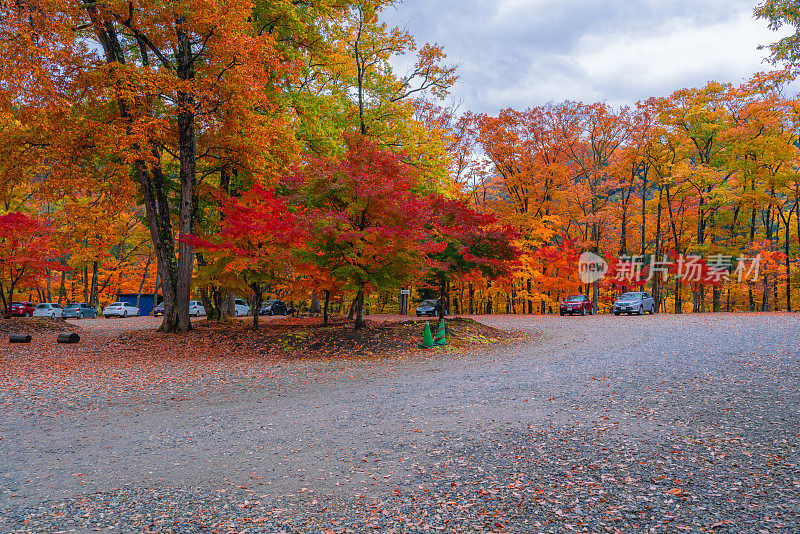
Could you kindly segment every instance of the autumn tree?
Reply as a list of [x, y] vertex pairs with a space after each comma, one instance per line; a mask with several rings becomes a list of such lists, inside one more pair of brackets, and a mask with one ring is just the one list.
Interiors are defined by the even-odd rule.
[[80, 152], [102, 153], [109, 179], [125, 180], [132, 172], [142, 199], [164, 289], [165, 316], [162, 330], [183, 331], [190, 329], [188, 310], [194, 255], [188, 242], [175, 243], [173, 234], [190, 235], [197, 233], [198, 169], [202, 159], [219, 159], [221, 149], [226, 161], [235, 160], [241, 169], [254, 173], [264, 172], [273, 161], [270, 146], [279, 137], [285, 120], [269, 111], [277, 109], [275, 96], [284, 78], [291, 76], [295, 65], [276, 45], [275, 35], [253, 26], [254, 3], [246, 1], [220, 3], [152, 5], [133, 2], [111, 3], [57, 3], [46, 0], [2, 4], [3, 87], [14, 94], [0, 101], [16, 107], [23, 121], [38, 121], [39, 138], [30, 144], [46, 148], [40, 156], [52, 166], [51, 177], [58, 179], [57, 170], [75, 173], [89, 159]]
[[302, 259], [325, 271], [357, 292], [355, 329], [364, 328], [364, 294], [368, 287], [393, 288], [403, 284], [419, 272], [427, 252], [436, 246], [426, 240], [425, 224], [428, 220], [430, 211], [426, 199], [415, 191], [417, 177], [413, 168], [403, 162], [402, 157], [380, 148], [376, 142], [353, 132], [344, 138], [347, 150], [343, 157], [309, 158], [304, 167], [289, 177], [288, 183], [303, 208], [311, 236], [302, 253]]
[[22, 286], [35, 287], [40, 279], [46, 275], [48, 269], [61, 271], [69, 268], [51, 259], [59, 255], [51, 241], [51, 231], [48, 225], [21, 212], [11, 212], [0, 216], [0, 301], [3, 305], [4, 316], [9, 318], [15, 290]]
[[430, 254], [430, 271], [432, 278], [436, 280], [439, 288], [439, 297], [442, 304], [439, 308], [440, 317], [444, 317], [445, 306], [449, 301], [449, 286], [454, 277], [478, 273], [485, 279], [490, 281], [509, 276], [517, 266], [519, 252], [514, 241], [519, 234], [511, 226], [498, 224], [494, 215], [477, 212], [461, 199], [449, 199], [441, 197], [434, 197], [430, 206], [433, 214], [429, 239], [438, 245], [438, 250]]
[[224, 218], [219, 232], [204, 238], [188, 235], [183, 236], [182, 240], [207, 252], [209, 263], [200, 268], [198, 274], [202, 284], [216, 284], [234, 289], [245, 287], [252, 293], [253, 329], [258, 329], [259, 312], [262, 302], [264, 285], [286, 279], [289, 275], [288, 271], [294, 251], [308, 237], [301, 222], [287, 206], [285, 199], [276, 196], [274, 190], [267, 190], [255, 185], [240, 197], [223, 200]]

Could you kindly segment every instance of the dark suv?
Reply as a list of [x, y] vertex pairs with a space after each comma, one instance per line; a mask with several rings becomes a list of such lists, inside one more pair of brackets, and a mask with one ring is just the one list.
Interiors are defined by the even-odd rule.
[[[440, 311], [441, 307], [440, 299], [429, 299], [421, 302], [420, 304], [416, 309], [416, 314], [418, 317], [425, 316], [438, 316]], [[445, 307], [443, 315], [447, 316], [447, 308]]]
[[272, 316], [276, 315], [280, 315], [284, 316], [287, 315], [287, 308], [286, 304], [282, 301], [278, 300], [271, 300], [264, 303], [260, 309], [259, 314], [262, 315], [268, 315]]

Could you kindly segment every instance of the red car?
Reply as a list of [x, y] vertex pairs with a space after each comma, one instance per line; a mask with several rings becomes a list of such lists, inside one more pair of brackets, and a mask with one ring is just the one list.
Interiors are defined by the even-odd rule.
[[560, 315], [562, 316], [566, 314], [572, 315], [576, 313], [583, 315], [592, 315], [594, 312], [592, 305], [592, 303], [588, 297], [584, 295], [573, 295], [575, 296], [570, 296], [560, 303]]
[[11, 315], [16, 316], [31, 317], [35, 309], [36, 305], [31, 302], [13, 302], [11, 308]]

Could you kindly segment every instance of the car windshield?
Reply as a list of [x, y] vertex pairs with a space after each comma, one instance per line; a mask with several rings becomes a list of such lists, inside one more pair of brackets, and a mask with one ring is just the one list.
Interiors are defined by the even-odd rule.
[[584, 297], [581, 295], [577, 295], [579, 296], [571, 296], [566, 299], [566, 302], [582, 302]]
[[618, 300], [623, 301], [630, 301], [637, 300], [641, 294], [637, 293], [626, 293], [621, 296], [620, 296]]
[[109, 306], [113, 307], [117, 307], [124, 306], [124, 304], [120, 302], [117, 302], [109, 304]]
[[49, 306], [46, 304], [39, 304], [37, 307], [37, 309], [47, 309]]
[[277, 301], [273, 300], [270, 300], [272, 301], [268, 301], [263, 305], [268, 306], [272, 305]]
[[437, 302], [435, 299], [429, 299], [431, 300], [426, 300], [421, 303], [421, 306], [428, 306], [435, 307]]
[[70, 304], [66, 306], [65, 309], [75, 309], [81, 307], [81, 304]]

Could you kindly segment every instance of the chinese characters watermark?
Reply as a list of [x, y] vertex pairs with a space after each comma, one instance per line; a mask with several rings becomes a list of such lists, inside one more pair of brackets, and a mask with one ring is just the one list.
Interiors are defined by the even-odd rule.
[[[732, 280], [739, 282], [758, 280], [761, 264], [761, 256], [749, 257], [718, 254], [712, 255], [705, 259], [699, 255], [691, 254], [687, 255], [681, 254], [673, 258], [665, 255], [660, 259], [652, 257], [648, 263], [642, 255], [624, 255], [619, 257], [611, 274], [616, 281], [625, 282], [633, 282], [650, 281], [657, 277], [662, 281], [667, 281], [671, 275], [679, 281], [689, 283], [710, 283], [715, 284]], [[608, 270], [607, 268], [599, 278], [603, 278]]]

